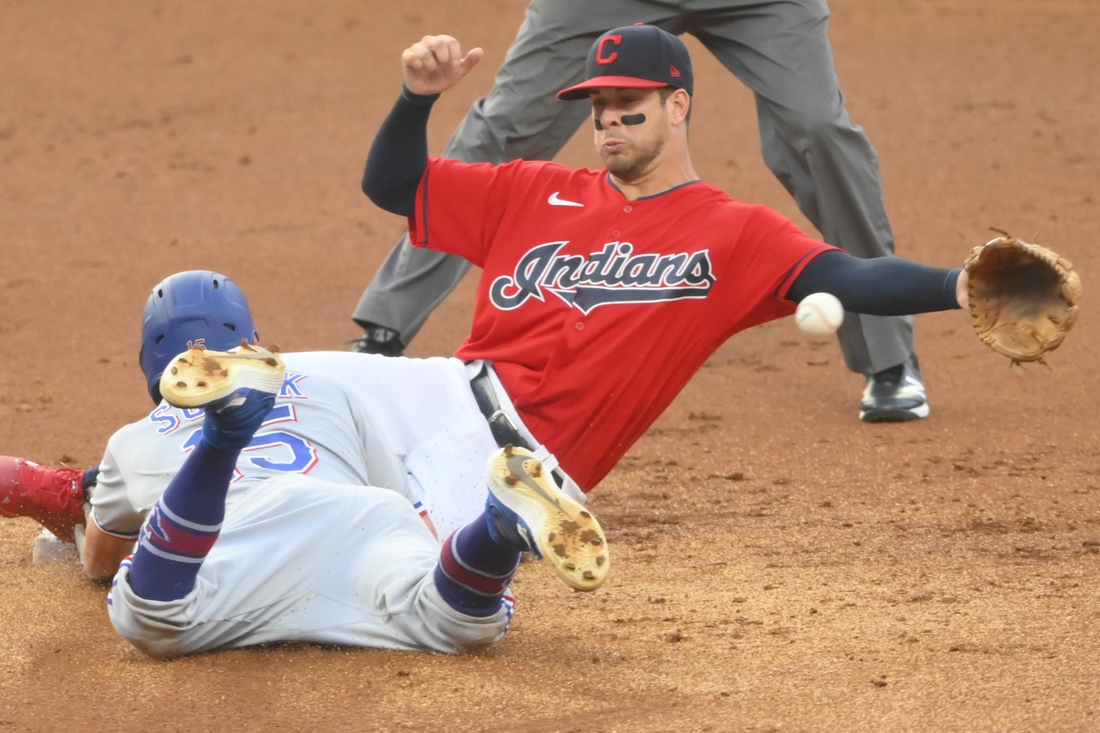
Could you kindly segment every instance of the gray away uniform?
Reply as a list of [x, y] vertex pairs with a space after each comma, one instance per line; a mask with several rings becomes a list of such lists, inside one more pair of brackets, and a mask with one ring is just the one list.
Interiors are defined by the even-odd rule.
[[[494, 614], [480, 619], [457, 612], [441, 598], [433, 578], [441, 546], [421, 518], [414, 481], [351, 385], [296, 366], [310, 356], [287, 354], [288, 374], [273, 410], [237, 463], [237, 478], [230, 484], [224, 524], [189, 594], [175, 601], [153, 601], [138, 596], [129, 585], [130, 560], [123, 561], [107, 601], [110, 619], [118, 632], [146, 654], [163, 657], [271, 642], [304, 642], [394, 649], [457, 652], [484, 646], [504, 636], [512, 611], [511, 598]], [[146, 418], [121, 429], [110, 438], [91, 500], [94, 520], [101, 529], [122, 539], [136, 539], [149, 513], [198, 440], [205, 414], [202, 410], [180, 410], [163, 403]], [[477, 478], [466, 479], [480, 494], [469, 511], [476, 515], [484, 503], [484, 461], [481, 457]], [[462, 474], [446, 461], [438, 469], [437, 485]], [[407, 361], [360, 356], [356, 363]], [[337, 362], [357, 355], [337, 353]], [[487, 435], [488, 425], [482, 417], [479, 425]], [[465, 396], [474, 401], [465, 382]]]

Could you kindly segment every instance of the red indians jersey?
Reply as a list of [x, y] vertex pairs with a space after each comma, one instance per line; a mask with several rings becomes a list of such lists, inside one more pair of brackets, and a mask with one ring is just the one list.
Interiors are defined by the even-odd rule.
[[793, 313], [796, 305], [784, 299], [787, 288], [810, 259], [831, 247], [808, 237], [786, 218], [765, 206], [743, 204], [700, 180], [631, 202], [612, 184], [606, 171], [572, 170], [553, 163], [520, 161], [498, 166], [432, 159], [419, 187], [410, 233], [415, 244], [457, 255], [482, 268], [472, 333], [455, 355], [465, 360], [490, 359], [530, 432], [556, 455], [564, 470], [586, 491], [596, 485], [666, 408], [713, 351], [735, 332]]

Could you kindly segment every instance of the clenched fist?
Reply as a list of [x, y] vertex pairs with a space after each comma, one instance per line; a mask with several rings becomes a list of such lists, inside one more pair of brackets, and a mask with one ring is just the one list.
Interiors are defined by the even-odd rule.
[[453, 37], [441, 35], [425, 37], [405, 50], [402, 55], [405, 85], [415, 94], [428, 95], [440, 93], [451, 88], [479, 62], [484, 52], [481, 48], [473, 48], [464, 57], [459, 42]]

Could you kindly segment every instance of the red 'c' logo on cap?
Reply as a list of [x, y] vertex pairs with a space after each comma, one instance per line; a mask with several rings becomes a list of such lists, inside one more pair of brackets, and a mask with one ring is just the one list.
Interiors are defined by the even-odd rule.
[[617, 50], [613, 52], [608, 56], [604, 57], [604, 47], [608, 42], [612, 42], [616, 45], [621, 45], [622, 35], [610, 35], [602, 38], [599, 43], [597, 50], [596, 59], [597, 63], [601, 65], [610, 65], [618, 56]]
[[681, 75], [679, 71], [675, 66], [670, 66], [670, 76], [674, 78], [679, 78]]

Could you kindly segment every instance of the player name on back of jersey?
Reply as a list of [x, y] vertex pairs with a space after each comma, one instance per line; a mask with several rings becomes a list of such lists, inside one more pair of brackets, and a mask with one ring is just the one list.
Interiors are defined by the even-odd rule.
[[602, 250], [585, 255], [559, 253], [569, 242], [560, 241], [534, 246], [520, 258], [512, 275], [497, 277], [490, 286], [490, 300], [500, 310], [511, 310], [519, 307], [531, 297], [544, 302], [543, 289], [547, 290], [586, 314], [598, 306], [608, 304], [647, 303], [693, 298], [706, 298], [716, 280], [707, 248], [689, 253], [658, 254], [654, 253], [634, 254], [634, 246], [628, 242], [607, 243]]

